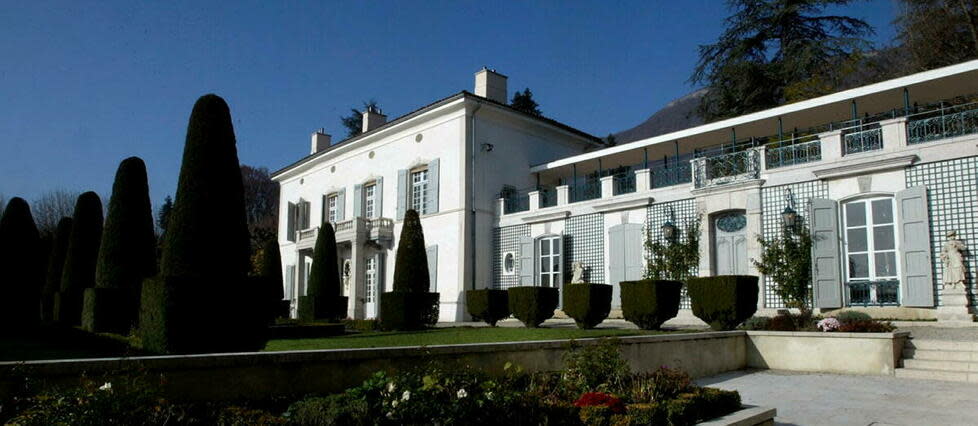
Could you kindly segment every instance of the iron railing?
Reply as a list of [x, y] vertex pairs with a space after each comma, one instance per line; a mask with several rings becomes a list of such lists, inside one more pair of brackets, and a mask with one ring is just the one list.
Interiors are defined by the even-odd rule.
[[691, 165], [689, 160], [693, 157], [690, 153], [649, 163], [650, 177], [650, 188], [654, 189], [690, 183], [692, 179]]
[[541, 188], [539, 191], [539, 204], [538, 208], [543, 208], [552, 207], [557, 205], [557, 193], [556, 189], [552, 188]]
[[942, 107], [936, 110], [915, 114], [908, 117], [907, 128], [908, 144], [915, 144], [929, 142], [940, 139], [978, 133], [978, 103], [971, 103], [947, 107]]
[[848, 298], [850, 306], [895, 306], [899, 305], [899, 280], [892, 279], [890, 280], [868, 281], [859, 281], [847, 282], [846, 286], [848, 290]]
[[613, 179], [613, 195], [617, 195], [636, 192], [636, 177], [635, 172], [631, 171], [626, 173], [615, 175]]
[[700, 157], [692, 160], [694, 181], [695, 188], [722, 185], [745, 180], [758, 179], [760, 170], [760, 158], [759, 149], [753, 148], [742, 151], [707, 157]]
[[765, 149], [765, 165], [767, 169], [771, 169], [788, 166], [807, 163], [821, 160], [821, 142], [817, 135], [808, 135], [779, 142]]
[[512, 214], [514, 213], [528, 211], [530, 206], [529, 199], [529, 194], [524, 192], [525, 193], [512, 193], [505, 197], [504, 198], [504, 214]]
[[569, 186], [569, 198], [571, 203], [596, 199], [601, 197], [601, 188], [600, 181], [590, 180], [583, 183]]
[[843, 137], [844, 146], [846, 155], [879, 150], [883, 148], [882, 129], [877, 125], [863, 126], [856, 127], [849, 131], [844, 132]]

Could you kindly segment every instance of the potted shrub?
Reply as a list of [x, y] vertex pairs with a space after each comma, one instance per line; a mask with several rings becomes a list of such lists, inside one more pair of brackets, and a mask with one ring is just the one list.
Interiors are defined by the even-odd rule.
[[509, 317], [511, 314], [509, 307], [508, 291], [500, 289], [482, 289], [478, 290], [470, 290], [466, 291], [466, 304], [470, 315], [475, 319], [482, 320], [494, 328], [499, 320]]
[[601, 323], [610, 313], [613, 286], [605, 284], [581, 283], [577, 284], [568, 284], [564, 286], [564, 300], [563, 309], [566, 314], [575, 320], [578, 327], [582, 329], [590, 329]]
[[754, 276], [734, 275], [722, 276], [691, 278], [687, 281], [688, 293], [691, 299], [693, 314], [708, 324], [715, 330], [733, 330], [756, 312], [758, 296], [758, 277]]
[[559, 300], [559, 292], [557, 288], [549, 287], [521, 286], [508, 289], [509, 307], [514, 316], [524, 324], [527, 328], [536, 328], [546, 320], [553, 316]]
[[646, 279], [637, 281], [624, 281], [620, 283], [622, 307], [622, 313], [625, 320], [634, 323], [640, 328], [646, 330], [655, 330], [660, 328], [662, 324], [678, 314], [683, 283], [679, 281]]

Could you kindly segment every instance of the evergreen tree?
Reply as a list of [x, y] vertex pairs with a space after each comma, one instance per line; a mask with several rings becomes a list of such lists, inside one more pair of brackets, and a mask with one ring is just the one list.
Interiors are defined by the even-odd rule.
[[259, 269], [259, 276], [269, 280], [268, 284], [271, 296], [274, 301], [280, 301], [285, 298], [282, 274], [283, 270], [281, 260], [279, 242], [272, 240], [267, 241], [262, 249], [262, 257]]
[[702, 117], [708, 121], [741, 115], [777, 106], [783, 103], [834, 91], [838, 65], [851, 60], [869, 45], [862, 37], [872, 33], [871, 27], [862, 20], [844, 16], [819, 15], [826, 7], [845, 5], [853, 0], [730, 0], [729, 4], [734, 12], [726, 21], [725, 31], [714, 44], [700, 46], [699, 61], [690, 80], [694, 83], [705, 83], [709, 90], [702, 99], [699, 111]]
[[518, 91], [514, 94], [510, 105], [517, 110], [536, 116], [541, 116], [542, 113], [537, 102], [533, 98], [533, 94], [529, 88], [525, 88], [523, 92]]
[[159, 228], [161, 235], [166, 233], [165, 232], [168, 227], [169, 219], [173, 208], [173, 200], [171, 196], [167, 195], [164, 200], [158, 211], [157, 226]]
[[606, 146], [610, 146], [609, 147], [618, 145], [616, 139], [614, 135], [609, 133], [606, 137], [604, 141]]
[[405, 213], [404, 220], [396, 254], [395, 269], [392, 289], [396, 292], [413, 292], [420, 293], [430, 291], [430, 281], [424, 236], [418, 213], [413, 208]]
[[53, 321], [55, 317], [54, 314], [54, 304], [55, 294], [60, 290], [61, 278], [63, 270], [72, 228], [72, 217], [63, 217], [58, 223], [46, 271], [46, 277], [44, 286], [42, 290], [42, 321]]
[[37, 323], [40, 317], [40, 292], [42, 280], [39, 263], [40, 256], [39, 245], [39, 234], [28, 203], [20, 197], [13, 197], [7, 204], [0, 219], [0, 333], [17, 332]]
[[131, 157], [122, 161], [116, 174], [97, 261], [95, 288], [86, 290], [83, 311], [83, 327], [91, 331], [107, 331], [126, 332], [135, 324], [138, 307], [138, 296], [142, 281], [156, 274], [156, 241], [145, 163], [137, 157]]
[[[347, 130], [347, 137], [353, 137], [362, 133], [362, 111], [358, 110], [355, 108], [350, 108], [350, 114], [341, 118], [341, 123]], [[371, 99], [371, 100], [363, 102], [363, 112], [371, 108], [379, 108], [376, 100]]]
[[304, 321], [309, 321], [321, 319], [336, 320], [345, 316], [346, 312], [347, 297], [343, 297], [339, 273], [334, 229], [330, 223], [324, 222], [320, 228], [313, 254], [312, 266], [309, 274], [306, 295], [299, 298], [299, 317]]
[[61, 279], [60, 291], [56, 294], [55, 303], [55, 320], [68, 325], [80, 325], [84, 289], [94, 287], [95, 281], [95, 272], [103, 227], [103, 219], [102, 204], [100, 197], [94, 192], [88, 191], [79, 196], [75, 206], [70, 236]]

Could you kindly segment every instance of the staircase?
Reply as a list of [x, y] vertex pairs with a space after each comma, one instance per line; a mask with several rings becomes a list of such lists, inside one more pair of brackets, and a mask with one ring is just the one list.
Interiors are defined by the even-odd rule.
[[896, 377], [903, 378], [939, 380], [978, 383], [978, 342], [972, 341], [930, 340], [907, 339], [903, 351], [903, 368], [896, 368], [895, 373]]

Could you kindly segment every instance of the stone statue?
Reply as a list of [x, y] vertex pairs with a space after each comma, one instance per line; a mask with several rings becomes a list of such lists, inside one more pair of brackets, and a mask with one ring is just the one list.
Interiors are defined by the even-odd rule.
[[943, 286], [951, 288], [964, 288], [965, 278], [965, 270], [963, 252], [967, 249], [963, 242], [957, 239], [955, 230], [947, 233], [947, 241], [944, 245], [940, 253], [940, 257], [943, 265]]
[[582, 263], [578, 261], [572, 263], [572, 276], [571, 283], [574, 284], [584, 283], [583, 276], [584, 271], [584, 267]]
[[343, 296], [349, 296], [350, 292], [349, 291], [351, 276], [351, 262], [348, 258], [343, 261], [342, 275], [343, 285]]

